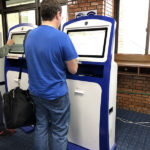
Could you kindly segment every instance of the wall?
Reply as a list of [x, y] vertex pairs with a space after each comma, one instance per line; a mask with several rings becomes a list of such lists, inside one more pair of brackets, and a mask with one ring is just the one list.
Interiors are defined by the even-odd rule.
[[147, 114], [150, 114], [150, 77], [145, 77], [133, 75], [118, 75], [118, 81], [117, 98], [117, 106], [118, 108], [122, 108], [128, 110], [139, 112]]
[[114, 0], [68, 0], [68, 10], [69, 20], [74, 19], [75, 17], [75, 12], [86, 11], [93, 10], [97, 10], [97, 14], [100, 15], [112, 17], [114, 17]]

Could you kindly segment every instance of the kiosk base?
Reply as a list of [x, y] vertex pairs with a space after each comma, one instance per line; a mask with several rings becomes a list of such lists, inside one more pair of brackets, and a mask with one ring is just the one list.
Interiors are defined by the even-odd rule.
[[99, 130], [100, 122], [100, 116], [101, 98], [101, 94], [102, 92], [101, 87], [98, 83], [76, 80], [74, 80], [68, 79], [67, 82], [69, 90], [70, 101], [71, 105], [71, 116], [68, 139], [69, 141], [70, 142], [92, 150], [99, 150], [99, 140], [100, 128]]

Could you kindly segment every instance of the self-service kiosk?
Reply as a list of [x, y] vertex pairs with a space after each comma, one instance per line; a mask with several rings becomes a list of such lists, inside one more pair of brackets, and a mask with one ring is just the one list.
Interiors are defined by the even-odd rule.
[[71, 104], [71, 119], [69, 131], [69, 139], [68, 150], [84, 150], [88, 149], [93, 150], [114, 150], [116, 146], [115, 141], [115, 129], [116, 107], [117, 66], [117, 65], [114, 61], [114, 47], [115, 25], [115, 20], [111, 18], [103, 16], [88, 16], [84, 17], [81, 17], [70, 21], [65, 24], [63, 30], [65, 32], [69, 35], [76, 49], [79, 56], [78, 60], [79, 66], [77, 74], [75, 75], [67, 74], [67, 81], [69, 89], [69, 93]]
[[[28, 87], [28, 78], [26, 62], [24, 52], [23, 43], [25, 35], [28, 30], [31, 30], [35, 28], [36, 26], [31, 24], [25, 23], [24, 23], [12, 27], [9, 31], [9, 35], [8, 37], [9, 39], [13, 39], [15, 44], [12, 47], [10, 51], [6, 57], [5, 60], [5, 85], [6, 91], [9, 91], [14, 88], [18, 86], [18, 84], [21, 88], [26, 90]], [[21, 66], [22, 68], [22, 75], [21, 80], [18, 79], [20, 68]]]

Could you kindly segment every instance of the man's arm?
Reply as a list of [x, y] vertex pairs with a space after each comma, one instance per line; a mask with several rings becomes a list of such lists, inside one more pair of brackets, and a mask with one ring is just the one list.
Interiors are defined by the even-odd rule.
[[10, 50], [12, 45], [14, 44], [14, 41], [10, 39], [7, 41], [7, 44], [0, 48], [0, 58], [4, 57], [5, 56], [9, 53], [9, 49]]
[[73, 60], [66, 61], [67, 68], [68, 70], [71, 74], [75, 74], [77, 72], [78, 68], [78, 64], [76, 59], [71, 59]]

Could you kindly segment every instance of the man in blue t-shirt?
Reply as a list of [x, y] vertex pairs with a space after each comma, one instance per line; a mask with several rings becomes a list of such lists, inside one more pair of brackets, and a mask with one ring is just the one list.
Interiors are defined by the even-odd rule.
[[25, 42], [25, 51], [28, 71], [29, 79], [29, 90], [36, 107], [36, 122], [34, 142], [35, 150], [67, 150], [67, 136], [69, 124], [70, 110], [70, 105], [68, 93], [68, 88], [66, 82], [66, 68], [70, 73], [74, 74], [77, 72], [78, 66], [76, 59], [78, 56], [76, 51], [68, 35], [65, 33], [58, 30], [61, 22], [61, 7], [57, 0], [43, 0], [41, 4], [41, 9], [42, 25], [35, 29], [29, 32]]

